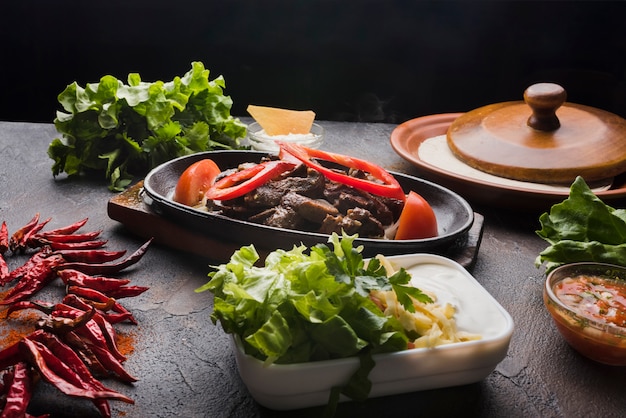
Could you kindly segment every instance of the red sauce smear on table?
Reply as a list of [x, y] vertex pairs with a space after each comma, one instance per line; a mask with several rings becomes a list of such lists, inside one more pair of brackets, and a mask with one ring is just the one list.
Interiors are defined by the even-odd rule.
[[626, 327], [626, 282], [584, 275], [572, 277], [567, 277], [554, 286], [554, 293], [564, 304], [583, 316], [592, 320], [603, 323], [612, 324], [621, 327]]

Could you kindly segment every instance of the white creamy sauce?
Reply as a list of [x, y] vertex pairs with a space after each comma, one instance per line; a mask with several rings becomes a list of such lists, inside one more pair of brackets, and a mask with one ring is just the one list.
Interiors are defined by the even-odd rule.
[[[480, 181], [491, 183], [495, 185], [527, 189], [534, 191], [559, 192], [569, 192], [569, 185], [565, 186], [554, 185], [520, 181], [501, 177], [490, 174], [474, 168], [466, 164], [454, 156], [447, 143], [446, 135], [441, 135], [424, 140], [420, 145], [418, 151], [419, 158], [426, 163], [454, 174]], [[612, 184], [612, 179], [608, 179], [600, 184], [589, 185], [593, 192], [608, 190]]]
[[278, 141], [293, 142], [304, 146], [315, 147], [322, 136], [311, 133], [305, 134], [296, 134], [290, 133], [286, 135], [268, 135], [264, 130], [260, 130], [249, 136], [250, 144], [256, 149], [262, 151], [277, 151], [278, 147], [273, 141]]
[[476, 281], [472, 280], [460, 271], [449, 266], [433, 263], [422, 263], [405, 267], [412, 277], [411, 284], [426, 293], [435, 295], [438, 303], [442, 305], [449, 303], [454, 307], [456, 312], [454, 318], [459, 331], [464, 331], [477, 334], [484, 338], [500, 334], [502, 329], [506, 327], [506, 320], [489, 295]]

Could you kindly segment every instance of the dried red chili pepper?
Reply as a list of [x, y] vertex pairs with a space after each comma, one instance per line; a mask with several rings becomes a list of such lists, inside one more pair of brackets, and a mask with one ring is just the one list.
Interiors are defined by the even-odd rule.
[[32, 395], [32, 381], [31, 370], [28, 364], [24, 362], [18, 362], [14, 367], [12, 373], [12, 377], [5, 399], [6, 401], [2, 410], [2, 418], [17, 417], [22, 417], [27, 416], [26, 411]]
[[64, 262], [63, 258], [59, 255], [53, 255], [42, 259], [29, 270], [24, 275], [16, 285], [10, 289], [4, 299], [0, 301], [0, 305], [6, 305], [29, 298], [44, 287], [48, 283], [56, 277], [55, 269]]
[[21, 360], [19, 348], [19, 341], [4, 348], [0, 353], [0, 371], [14, 365]]
[[100, 248], [106, 245], [108, 241], [104, 240], [92, 240], [94, 241], [74, 242], [57, 242], [51, 241], [48, 245], [54, 250], [87, 250]]
[[5, 393], [5, 389], [9, 386], [12, 379], [12, 368], [8, 368], [0, 370], [0, 404], [2, 401], [2, 397]]
[[77, 222], [64, 227], [62, 227], [52, 230], [47, 231], [37, 234], [37, 237], [42, 238], [46, 238], [51, 235], [63, 235], [72, 234], [85, 225], [89, 218], [85, 218]]
[[52, 251], [49, 247], [45, 247], [40, 250], [31, 256], [22, 266], [18, 267], [9, 273], [9, 275], [5, 281], [2, 285], [21, 278], [27, 272], [39, 263], [42, 259], [46, 258], [50, 255]]
[[59, 270], [57, 273], [64, 283], [69, 286], [76, 286], [92, 288], [93, 289], [104, 292], [122, 287], [131, 282], [127, 279], [123, 279], [104, 277], [95, 277], [76, 270], [65, 269], [63, 270]]
[[24, 238], [28, 233], [31, 230], [36, 226], [39, 221], [40, 214], [36, 213], [34, 217], [26, 224], [20, 228], [12, 234], [9, 240], [9, 248], [14, 252], [19, 248], [20, 244]]
[[43, 378], [66, 395], [85, 398], [93, 400], [100, 399], [109, 399], [118, 400], [132, 404], [135, 402], [125, 395], [105, 387], [91, 375], [77, 355], [70, 349], [66, 350], [63, 359], [53, 354], [47, 346], [36, 340], [29, 338], [25, 338], [20, 341], [20, 348], [24, 355], [37, 370]]
[[104, 292], [107, 296], [117, 299], [137, 296], [143, 293], [149, 289], [149, 287], [139, 286], [124, 286], [114, 289]]
[[[113, 311], [122, 314], [131, 314], [127, 309], [114, 299], [107, 296], [101, 292], [96, 290], [77, 286], [70, 286], [67, 290], [68, 294], [74, 294], [79, 297], [88, 304], [97, 303], [108, 303], [111, 299], [115, 300], [111, 308]], [[132, 313], [128, 319], [131, 323], [136, 324], [137, 323]]]
[[7, 319], [11, 313], [21, 310], [28, 309], [35, 309], [44, 313], [49, 314], [54, 310], [54, 304], [38, 301], [30, 301], [26, 300], [12, 303], [8, 308], [6, 312]]
[[[20, 350], [23, 355], [35, 368], [45, 380], [67, 395], [83, 397], [93, 399], [98, 397], [93, 389], [86, 390], [76, 385], [82, 383], [75, 373], [74, 373], [66, 367], [61, 366], [62, 361], [53, 355], [46, 355], [45, 358], [41, 353], [41, 348], [45, 349], [46, 354], [51, 354], [49, 350], [42, 344], [28, 338], [23, 338], [19, 343]], [[47, 361], [49, 359], [53, 362], [54, 370], [50, 367]]]
[[[101, 382], [94, 378], [90, 372], [81, 361], [80, 357], [68, 346], [59, 340], [56, 336], [46, 333], [42, 333], [37, 335], [31, 335], [31, 339], [45, 344], [54, 355], [66, 362], [71, 369], [76, 372], [79, 379], [78, 382], [82, 382], [79, 386], [87, 389], [94, 388], [99, 390], [112, 391], [105, 387]], [[107, 399], [99, 398], [91, 400], [98, 409], [103, 417], [111, 417], [111, 412]], [[127, 397], [126, 399], [117, 399], [126, 402], [135, 403]]]
[[154, 238], [151, 238], [146, 242], [132, 254], [120, 261], [115, 263], [101, 263], [93, 264], [81, 262], [67, 262], [62, 265], [62, 269], [73, 269], [78, 270], [86, 274], [109, 274], [116, 273], [138, 262], [143, 257]]
[[72, 348], [94, 375], [103, 376], [108, 376], [109, 372], [107, 368], [99, 361], [97, 357], [89, 347], [86, 341], [79, 336], [74, 331], [70, 331], [62, 335], [62, 338], [65, 343]]
[[[113, 368], [111, 371], [119, 375], [123, 379], [131, 379], [130, 375], [126, 372], [120, 370], [121, 365], [120, 361], [124, 361], [126, 358], [117, 348], [115, 331], [107, 319], [93, 308], [87, 305], [88, 311], [85, 312], [80, 309], [63, 304], [57, 304], [49, 317], [41, 320], [39, 325], [41, 329], [49, 331], [53, 333], [62, 335], [64, 338], [71, 333], [78, 339], [81, 335], [88, 339], [89, 345], [83, 348], [91, 350], [84, 355], [95, 355], [98, 361], [106, 363], [104, 366]], [[111, 364], [112, 360], [107, 357], [111, 356], [119, 365], [115, 364]], [[87, 332], [81, 329], [79, 329], [84, 326], [88, 328]], [[106, 357], [101, 351], [105, 351], [109, 354]], [[93, 320], [97, 327], [88, 322]], [[94, 343], [98, 342], [102, 347]]]
[[102, 234], [102, 229], [97, 231], [93, 231], [80, 234], [56, 234], [48, 232], [42, 234], [38, 234], [32, 237], [32, 240], [45, 244], [46, 243], [54, 242], [63, 243], [81, 242], [94, 240]]
[[10, 271], [7, 263], [2, 254], [0, 254], [0, 284], [4, 285], [10, 276]]
[[9, 248], [9, 242], [8, 231], [7, 226], [5, 221], [3, 221], [0, 230], [0, 285], [4, 285], [8, 279], [10, 273], [8, 265], [3, 255]]
[[115, 251], [111, 251], [88, 249], [59, 249], [53, 252], [56, 254], [60, 254], [69, 262], [98, 263], [102, 263], [117, 260], [126, 254], [126, 250]]
[[75, 286], [93, 289], [98, 291], [111, 298], [116, 298], [133, 297], [143, 293], [149, 289], [149, 287], [137, 286], [126, 286], [131, 280], [103, 277], [94, 277], [75, 270], [59, 270], [58, 274], [67, 286]]
[[[88, 306], [93, 307], [100, 312], [105, 312], [114, 311], [114, 309], [117, 309], [116, 306], [118, 303], [115, 298], [107, 297], [107, 299], [100, 301], [95, 301], [90, 299], [82, 298], [78, 298], [85, 302]], [[72, 295], [75, 296], [77, 295]]]
[[100, 315], [96, 313], [93, 318], [94, 322], [98, 324], [107, 342], [106, 347], [111, 354], [120, 361], [126, 361], [126, 356], [119, 351], [116, 340], [116, 334], [115, 330], [111, 324], [107, 321]]
[[38, 325], [39, 328], [57, 334], [62, 334], [84, 326], [89, 328], [89, 322], [92, 320], [96, 313], [95, 307], [88, 311], [84, 311], [61, 304], [56, 304], [51, 314], [46, 317], [39, 320]]
[[120, 313], [114, 313], [108, 312], [113, 306], [116, 301], [112, 298], [108, 298], [111, 302], [110, 305], [105, 304], [105, 309], [100, 309], [94, 305], [90, 305], [76, 295], [72, 294], [68, 294], [63, 298], [63, 303], [76, 308], [83, 310], [89, 310], [92, 306], [97, 308], [99, 312], [109, 323], [114, 324], [119, 323], [132, 318], [132, 314], [130, 312]]
[[[102, 383], [93, 377], [93, 376], [85, 365], [79, 363], [80, 360], [73, 349], [57, 336], [49, 333], [44, 332], [34, 335], [31, 334], [30, 339], [35, 340], [46, 345], [52, 353], [73, 368], [77, 373], [80, 376], [94, 387], [99, 388], [105, 388]], [[81, 338], [75, 334], [73, 335], [77, 338]]]
[[1, 226], [0, 227], [0, 254], [4, 254], [9, 248], [9, 240], [8, 229], [6, 223], [6, 221], [3, 221]]
[[[101, 317], [93, 307], [89, 312], [89, 320], [78, 323], [78, 319], [87, 312], [61, 304], [58, 304], [52, 314], [42, 322], [42, 328], [51, 330], [55, 333], [59, 330], [67, 331], [71, 330], [75, 332], [79, 335], [86, 338], [94, 344], [109, 350], [113, 355], [121, 361], [125, 361], [126, 357], [119, 351], [115, 342], [115, 334], [110, 323], [106, 322], [102, 316]], [[62, 318], [72, 319], [76, 320], [75, 324], [70, 321], [64, 322]]]
[[109, 371], [117, 375], [119, 379], [125, 382], [131, 383], [137, 381], [138, 379], [132, 375], [126, 370], [118, 359], [109, 351], [93, 344], [87, 342], [86, 345], [92, 352], [101, 364]]
[[31, 240], [31, 237], [38, 233], [39, 231], [43, 229], [46, 224], [51, 221], [52, 217], [50, 217], [45, 220], [44, 221], [39, 223], [34, 227], [24, 234], [24, 235], [18, 244], [21, 251], [25, 250], [28, 245], [29, 240]]

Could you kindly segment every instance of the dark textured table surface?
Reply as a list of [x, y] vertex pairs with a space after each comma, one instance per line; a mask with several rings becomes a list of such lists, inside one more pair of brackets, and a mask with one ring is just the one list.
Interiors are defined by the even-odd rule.
[[[534, 258], [547, 245], [533, 233], [538, 227], [538, 214], [519, 213], [474, 205], [475, 210], [485, 216], [484, 235], [472, 274], [514, 318], [515, 329], [507, 356], [485, 380], [475, 384], [374, 399], [361, 403], [342, 403], [336, 416], [521, 416], [525, 417], [622, 416], [626, 411], [626, 397], [622, 394], [626, 383], [626, 370], [596, 364], [581, 357], [567, 346], [553, 326], [542, 301], [543, 270], [534, 267]], [[213, 298], [207, 293], [194, 294], [194, 289], [206, 282], [210, 261], [155, 244], [137, 266], [125, 274], [134, 284], [150, 286], [150, 291], [127, 301], [126, 305], [135, 315], [139, 324], [133, 328], [135, 349], [126, 363], [128, 370], [140, 380], [131, 386], [110, 381], [106, 384], [135, 399], [135, 406], [112, 401], [113, 416], [134, 417], [223, 417], [320, 416], [322, 408], [283, 412], [271, 411], [256, 404], [240, 380], [228, 336], [209, 321]], [[134, 249], [144, 241], [107, 216], [107, 203], [113, 196], [104, 183], [87, 180], [69, 181], [51, 176], [52, 161], [46, 154], [48, 144], [57, 134], [52, 124], [0, 122], [0, 219], [5, 220], [12, 230], [26, 223], [38, 211], [43, 218], [52, 217], [49, 228], [63, 226], [88, 216], [89, 230], [101, 229], [110, 249]], [[389, 136], [395, 125], [326, 122], [326, 149], [374, 160], [389, 169], [415, 175], [421, 174], [394, 153], [389, 144]], [[31, 403], [33, 413], [51, 412], [55, 416], [97, 416], [97, 412], [89, 402], [70, 400], [45, 385], [38, 385]]]

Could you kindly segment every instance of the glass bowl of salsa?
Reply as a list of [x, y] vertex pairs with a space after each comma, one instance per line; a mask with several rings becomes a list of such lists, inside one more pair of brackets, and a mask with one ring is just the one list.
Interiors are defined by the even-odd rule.
[[561, 266], [550, 272], [547, 277], [543, 294], [544, 302], [558, 329], [570, 346], [586, 357], [600, 363], [617, 366], [626, 366], [626, 268], [609, 264], [587, 262], [589, 263], [574, 263]]

